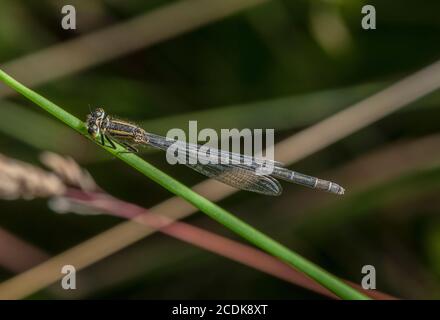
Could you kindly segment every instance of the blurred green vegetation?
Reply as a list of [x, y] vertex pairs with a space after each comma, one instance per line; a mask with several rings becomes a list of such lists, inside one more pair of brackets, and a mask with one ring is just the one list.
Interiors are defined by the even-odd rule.
[[[150, 131], [163, 134], [172, 127], [187, 127], [187, 120], [199, 120], [199, 127], [226, 128], [275, 128], [278, 141], [364, 98], [439, 58], [440, 54], [440, 1], [430, 0], [420, 3], [412, 1], [281, 1], [272, 1], [177, 37], [76, 74], [41, 85], [36, 90], [83, 119], [91, 107], [103, 106], [111, 113], [137, 122]], [[390, 177], [377, 183], [361, 183], [368, 174], [361, 169], [339, 179], [349, 192], [343, 199], [284, 184], [285, 193], [279, 199], [241, 192], [221, 202], [222, 206], [338, 276], [360, 282], [362, 265], [371, 264], [376, 267], [378, 289], [403, 298], [440, 298], [439, 213], [440, 174], [437, 154], [428, 149], [422, 152], [429, 155], [397, 177]], [[79, 273], [84, 285], [74, 292], [76, 298], [322, 298], [317, 295], [205, 251], [158, 234], [149, 237]], [[170, 197], [169, 193], [107, 155], [18, 96], [0, 100], [0, 153], [36, 164], [40, 151], [49, 150], [71, 155], [85, 166], [106, 190], [118, 197], [148, 207]], [[130, 1], [100, 0], [88, 5], [83, 1], [73, 1], [78, 13], [78, 31], [63, 31], [60, 26], [62, 0], [3, 0], [0, 6], [0, 64], [145, 13], [175, 1]], [[297, 163], [294, 170], [330, 178], [353, 162], [364, 158], [382, 148], [391, 148], [402, 141], [416, 141], [439, 132], [440, 93], [436, 92]], [[51, 254], [56, 254], [120, 222], [117, 218], [106, 216], [59, 215], [51, 212], [43, 200], [27, 201], [0, 201], [0, 226]], [[201, 181], [202, 177], [185, 168], [167, 165], [163, 154], [146, 151], [145, 158], [188, 185]], [[377, 30], [364, 31], [360, 26], [361, 7], [365, 4], [375, 5], [377, 13]], [[197, 213], [185, 221], [230, 237], [234, 237], [218, 225]], [[54, 286], [33, 296], [39, 298], [70, 298]], [[342, 26], [341, 41], [334, 44], [327, 22]], [[0, 267], [0, 281], [8, 278], [12, 273]], [[394, 162], [406, 161], [405, 157], [393, 154]], [[344, 183], [354, 179], [358, 182], [354, 189]], [[389, 171], [385, 166], [377, 169], [378, 175]]]

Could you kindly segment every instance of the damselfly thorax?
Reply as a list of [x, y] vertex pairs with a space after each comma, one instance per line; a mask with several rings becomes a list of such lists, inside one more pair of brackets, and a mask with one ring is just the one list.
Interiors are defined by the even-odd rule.
[[[210, 152], [216, 155], [221, 161], [214, 163], [200, 163], [196, 161], [187, 161], [183, 164], [204, 175], [240, 189], [268, 195], [281, 195], [282, 187], [277, 179], [281, 179], [290, 182], [340, 195], [344, 193], [345, 189], [335, 183], [293, 171], [286, 168], [279, 162], [230, 152], [223, 150], [211, 148]], [[132, 145], [146, 145], [166, 151], [173, 146], [179, 147], [184, 154], [186, 160], [191, 159], [199, 159], [201, 146], [167, 138], [147, 132], [135, 124], [109, 116], [101, 107], [87, 115], [87, 126], [89, 134], [95, 137], [100, 136], [101, 143], [106, 146], [106, 140], [111, 147], [116, 149], [113, 139], [120, 143], [130, 151], [137, 153], [137, 149]], [[263, 167], [269, 160], [272, 170], [267, 174], [260, 174], [257, 172], [264, 172]]]
[[145, 130], [132, 123], [118, 119], [113, 118], [109, 115], [101, 108], [97, 108], [94, 112], [90, 113], [87, 117], [87, 125], [89, 134], [91, 134], [95, 138], [99, 133], [101, 137], [101, 143], [105, 145], [105, 138], [111, 146], [116, 147], [111, 139], [112, 138], [120, 142], [124, 141], [122, 144], [130, 149], [130, 151], [138, 151], [128, 143], [143, 144], [148, 144], [148, 139]]
[[119, 138], [131, 140], [136, 143], [149, 143], [146, 140], [146, 132], [141, 128], [131, 123], [116, 119], [112, 119], [109, 117], [107, 117], [105, 123], [104, 121], [103, 130], [105, 127], [105, 132], [111, 136], [115, 138]]

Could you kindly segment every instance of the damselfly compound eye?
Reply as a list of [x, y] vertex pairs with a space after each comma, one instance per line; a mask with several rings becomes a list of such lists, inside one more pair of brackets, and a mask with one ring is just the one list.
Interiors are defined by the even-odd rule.
[[104, 111], [102, 108], [98, 108], [93, 112], [95, 113], [93, 113], [95, 117], [99, 117], [98, 118], [103, 116], [105, 112]]
[[89, 126], [88, 127], [88, 132], [92, 137], [96, 137], [97, 134], [99, 129], [98, 129], [97, 125], [91, 125]]

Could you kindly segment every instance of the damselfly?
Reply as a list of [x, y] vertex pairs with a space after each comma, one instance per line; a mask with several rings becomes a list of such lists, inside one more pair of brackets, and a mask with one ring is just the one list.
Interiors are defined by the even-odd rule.
[[[185, 161], [184, 164], [204, 175], [239, 189], [245, 190], [267, 195], [281, 195], [282, 188], [277, 178], [290, 182], [340, 195], [344, 194], [344, 188], [335, 183], [293, 171], [283, 167], [281, 163], [269, 160], [211, 148], [210, 153], [218, 156], [221, 160], [230, 159], [235, 161], [219, 161], [215, 163], [202, 163], [191, 161]], [[100, 141], [105, 146], [107, 141], [111, 148], [116, 148], [113, 140], [125, 146], [129, 152], [138, 152], [134, 145], [146, 145], [166, 151], [173, 145], [178, 145], [184, 153], [186, 159], [197, 159], [202, 146], [174, 140], [150, 133], [136, 125], [110, 116], [102, 108], [98, 108], [87, 116], [87, 126], [89, 134], [95, 138], [100, 134]], [[255, 172], [269, 161], [272, 169], [270, 174], [259, 174]]]

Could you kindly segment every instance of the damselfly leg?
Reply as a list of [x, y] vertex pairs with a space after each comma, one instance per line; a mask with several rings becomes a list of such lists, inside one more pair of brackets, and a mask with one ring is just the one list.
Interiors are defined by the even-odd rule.
[[[120, 142], [122, 145], [128, 149], [127, 153], [138, 153], [138, 149], [126, 142]], [[124, 152], [123, 150], [122, 152]]]
[[[106, 134], [102, 134], [101, 137], [104, 136], [107, 141], [109, 142], [110, 146], [112, 149], [116, 149], [116, 145], [114, 143]], [[102, 142], [104, 142], [104, 138], [103, 140], [102, 138]], [[102, 144], [105, 145], [104, 143]]]

